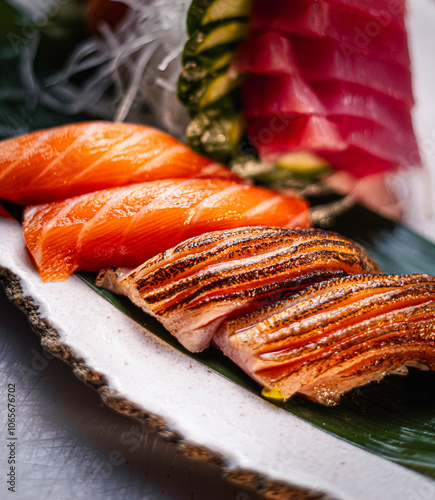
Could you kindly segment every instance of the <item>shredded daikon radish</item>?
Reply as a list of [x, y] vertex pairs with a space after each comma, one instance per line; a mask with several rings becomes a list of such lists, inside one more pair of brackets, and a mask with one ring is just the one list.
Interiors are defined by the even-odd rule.
[[43, 78], [37, 78], [34, 69], [34, 62], [37, 40], [33, 41], [23, 52], [21, 60], [21, 77], [28, 94], [32, 96], [33, 104], [39, 103], [58, 112], [72, 115], [82, 113], [111, 120], [143, 122], [158, 126], [184, 140], [187, 119], [187, 113], [176, 97], [176, 86], [181, 67], [180, 55], [187, 37], [185, 23], [190, 0], [121, 0], [131, 8], [115, 29], [103, 21], [98, 24], [99, 37], [90, 37], [78, 45], [60, 70]]

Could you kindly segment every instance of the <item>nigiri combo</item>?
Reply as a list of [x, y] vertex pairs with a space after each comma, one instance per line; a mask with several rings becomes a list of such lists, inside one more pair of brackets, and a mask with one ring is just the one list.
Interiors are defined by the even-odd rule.
[[[218, 161], [239, 155], [244, 134], [260, 159], [292, 172], [321, 173], [328, 167], [360, 177], [420, 163], [411, 117], [413, 101], [403, 2], [371, 4], [365, 0], [274, 0], [266, 4], [263, 0], [194, 0], [187, 19], [191, 36], [185, 48], [178, 95], [188, 106], [192, 119], [188, 134], [192, 146], [211, 160], [164, 133], [149, 126], [106, 122], [85, 122], [32, 133], [0, 142], [0, 199], [23, 206], [23, 232], [25, 242], [43, 281], [67, 280], [77, 269], [98, 273], [95, 284], [130, 298], [132, 302], [154, 317], [189, 351], [198, 352], [211, 346], [220, 350], [264, 387], [284, 400], [298, 393], [326, 405], [336, 404], [343, 393], [392, 372], [406, 373], [406, 366], [435, 370], [435, 277], [422, 274], [402, 276], [384, 274], [363, 247], [336, 233], [311, 228], [308, 203], [295, 193], [272, 190], [242, 179]], [[381, 29], [362, 50], [353, 28], [365, 29], [370, 22]], [[383, 24], [388, 6], [389, 22]]]

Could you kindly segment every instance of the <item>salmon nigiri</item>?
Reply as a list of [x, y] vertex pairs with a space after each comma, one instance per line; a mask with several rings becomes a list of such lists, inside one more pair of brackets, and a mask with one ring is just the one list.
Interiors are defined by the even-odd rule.
[[125, 123], [95, 122], [84, 122], [35, 132], [19, 137], [6, 140], [0, 142], [0, 198], [24, 205], [44, 203], [63, 199], [111, 187], [169, 178], [196, 177], [212, 177], [236, 180], [235, 176], [225, 167], [195, 153], [182, 143], [159, 130], [148, 126]]
[[136, 267], [153, 256], [189, 238], [209, 231], [246, 226], [265, 225], [277, 227], [309, 227], [309, 219], [306, 201], [298, 197], [285, 196], [270, 190], [221, 179], [169, 179], [102, 190], [57, 202], [29, 207], [24, 212], [23, 228], [25, 240], [44, 281], [54, 281], [68, 278], [76, 270], [97, 271], [108, 266]]

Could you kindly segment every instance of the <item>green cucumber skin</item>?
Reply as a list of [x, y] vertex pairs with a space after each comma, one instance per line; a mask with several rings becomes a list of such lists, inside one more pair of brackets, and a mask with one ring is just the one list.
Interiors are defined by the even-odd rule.
[[[186, 106], [191, 117], [191, 122], [187, 129], [188, 142], [193, 149], [212, 158], [216, 161], [225, 163], [235, 156], [243, 131], [244, 124], [241, 114], [240, 80], [229, 72], [233, 55], [237, 46], [247, 35], [248, 14], [226, 17], [225, 13], [232, 14], [242, 12], [250, 7], [252, 0], [237, 0], [240, 4], [234, 5], [232, 0], [193, 0], [188, 13], [187, 22], [189, 38], [185, 45], [182, 57], [183, 68], [178, 81], [178, 98]], [[222, 7], [223, 18], [217, 19], [217, 13]], [[223, 31], [227, 25], [229, 28], [227, 32]], [[224, 76], [228, 74], [228, 79]]]
[[199, 153], [208, 156], [221, 163], [226, 163], [233, 157], [241, 139], [241, 135], [235, 135], [233, 131], [238, 130], [241, 118], [241, 111], [239, 90], [237, 89], [231, 94], [226, 96], [209, 108], [199, 112], [194, 115], [187, 129], [187, 138], [190, 146]]
[[295, 174], [289, 171], [284, 170], [277, 167], [270, 171], [270, 172], [259, 174], [253, 177], [254, 180], [262, 184], [271, 185], [281, 185], [288, 181], [292, 180], [297, 181], [313, 182], [318, 180], [318, 176], [314, 175], [309, 175]]
[[187, 31], [188, 35], [192, 35], [197, 29], [201, 28], [202, 24], [202, 20], [208, 7], [213, 3], [213, 0], [193, 0], [188, 11], [187, 18]]
[[307, 172], [303, 172], [303, 169], [291, 171], [293, 170], [284, 169], [276, 165], [269, 171], [252, 176], [253, 179], [262, 184], [273, 185], [281, 185], [288, 181], [293, 181], [305, 183], [310, 183], [315, 182], [329, 171], [329, 168], [320, 169], [316, 171]]
[[190, 110], [198, 107], [200, 99], [204, 92], [205, 87], [209, 85], [210, 80], [219, 76], [222, 71], [228, 71], [232, 56], [234, 47], [222, 46], [199, 56], [194, 59], [190, 58], [185, 63], [179, 77], [177, 91], [179, 99]]
[[178, 87], [177, 91], [179, 100], [187, 107], [191, 116], [200, 109], [200, 103], [210, 84], [214, 81], [216, 77], [222, 74], [220, 71], [219, 74], [209, 75], [205, 72], [204, 73], [192, 71], [190, 73], [183, 70], [183, 71], [178, 82]]
[[240, 86], [241, 81], [240, 77], [234, 78], [230, 75], [229, 71], [223, 71], [219, 76], [211, 79], [208, 85], [206, 85], [204, 93], [200, 99], [199, 104], [199, 108], [202, 109], [210, 106], [222, 99]]
[[184, 48], [182, 55], [182, 65], [186, 64], [190, 60], [196, 60], [198, 56], [196, 50], [198, 45], [204, 40], [205, 34], [203, 30], [197, 30], [187, 41]]
[[215, 137], [218, 135], [228, 137], [226, 124], [218, 119], [211, 119], [203, 113], [198, 113], [191, 121], [187, 129], [187, 137], [189, 145], [192, 149], [200, 154], [210, 157], [214, 160], [221, 163], [225, 163], [231, 158], [231, 147], [226, 140], [220, 143], [207, 140], [208, 137]]
[[179, 99], [187, 108], [194, 107], [192, 102], [195, 98], [195, 95], [200, 94], [204, 91], [200, 88], [204, 86], [204, 80], [207, 78], [208, 74], [207, 70], [202, 66], [192, 61], [191, 61], [185, 65], [179, 77], [177, 89], [177, 94]]
[[[240, 40], [231, 41], [217, 45], [216, 46], [205, 50], [204, 52], [198, 53], [198, 49], [205, 39], [216, 30], [220, 30], [226, 26], [230, 27], [236, 23], [233, 21], [229, 21], [218, 25], [214, 24], [203, 30], [197, 30], [187, 41], [184, 48], [182, 56], [182, 65], [186, 64], [190, 60], [197, 60], [197, 58], [202, 57], [213, 59], [215, 55], [214, 50], [218, 54], [221, 52], [230, 50], [234, 51], [239, 42], [244, 39], [241, 36]], [[236, 22], [242, 27], [243, 31], [247, 30], [247, 22]]]
[[[223, 22], [229, 19], [248, 19], [248, 14], [252, 5], [252, 0], [238, 0], [238, 4], [234, 4], [235, 0], [193, 0], [188, 11], [187, 18], [187, 32], [189, 36], [193, 35], [195, 31], [201, 29], [208, 24], [204, 20], [210, 7], [214, 4], [222, 3], [222, 7], [223, 16], [218, 19], [215, 19], [210, 22], [218, 23]], [[233, 10], [224, 7], [229, 3], [233, 5]]]
[[[179, 100], [187, 107], [191, 116], [197, 112], [212, 105], [229, 95], [240, 86], [242, 77], [232, 77], [229, 68], [224, 68], [210, 75], [204, 74], [200, 69], [193, 67], [190, 69], [185, 67], [179, 78], [177, 91]], [[212, 88], [216, 81], [223, 78], [224, 87], [222, 89], [224, 93], [213, 97], [213, 91], [217, 90]]]

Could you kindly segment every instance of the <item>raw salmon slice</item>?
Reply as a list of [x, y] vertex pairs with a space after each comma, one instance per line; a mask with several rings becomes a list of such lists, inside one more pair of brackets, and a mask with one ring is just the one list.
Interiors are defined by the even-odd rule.
[[226, 229], [249, 225], [265, 225], [279, 227], [309, 227], [308, 202], [298, 197], [288, 197], [267, 189], [240, 184], [232, 181], [217, 179], [169, 179], [104, 190], [53, 203], [28, 207], [24, 213], [23, 229], [26, 242], [43, 280], [52, 281], [66, 279], [76, 270], [96, 271], [109, 266], [135, 267], [151, 257], [191, 237], [213, 230]]
[[24, 205], [44, 203], [121, 185], [170, 178], [213, 177], [233, 180], [237, 179], [227, 168], [195, 153], [186, 146], [170, 136], [152, 127], [123, 123], [97, 122], [85, 122], [35, 132], [19, 137], [0, 142], [0, 198]]
[[190, 239], [151, 259], [132, 271], [110, 268], [101, 272], [97, 280], [98, 285], [127, 296], [146, 312], [154, 316], [189, 350], [195, 352], [205, 349], [210, 343], [221, 322], [228, 318], [241, 315], [286, 297], [314, 283], [338, 276], [379, 271], [377, 265], [360, 246], [337, 234], [314, 229], [298, 230], [264, 227], [246, 227], [238, 229], [210, 232]]

